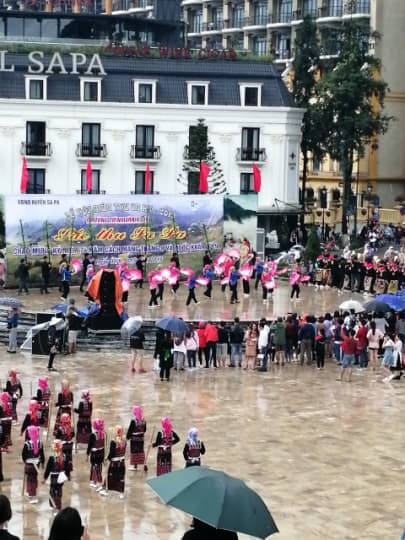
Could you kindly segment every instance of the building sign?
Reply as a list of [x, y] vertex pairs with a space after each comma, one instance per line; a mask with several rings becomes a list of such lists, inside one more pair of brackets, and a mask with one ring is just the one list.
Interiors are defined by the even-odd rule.
[[[43, 51], [31, 51], [27, 56], [27, 63], [28, 61], [27, 72], [30, 74], [51, 74], [55, 73], [66, 74], [72, 74], [77, 75], [83, 73], [87, 75], [106, 75], [103, 65], [100, 58], [99, 54], [87, 55], [79, 52], [69, 53], [71, 60], [71, 68], [67, 68], [60, 52], [53, 53], [49, 61], [44, 60], [45, 55]], [[7, 56], [8, 51], [4, 50], [0, 50], [0, 72], [15, 72], [15, 65], [8, 61]], [[79, 67], [81, 70], [79, 73]]]
[[156, 52], [158, 58], [165, 59], [185, 59], [208, 60], [236, 60], [237, 54], [235, 50], [231, 49], [214, 49], [206, 48], [198, 49], [166, 47], [152, 48], [145, 46], [111, 45], [109, 45], [103, 48], [103, 54], [109, 56], [144, 58], [156, 57]]
[[17, 195], [4, 197], [6, 238], [7, 284], [12, 284], [15, 280], [14, 273], [21, 258], [26, 257], [32, 265], [31, 279], [38, 282], [40, 278], [40, 261], [47, 254], [56, 266], [63, 252], [73, 259], [81, 258], [85, 252], [92, 253], [100, 266], [113, 267], [124, 259], [133, 266], [137, 255], [147, 252], [151, 267], [161, 264], [167, 265], [174, 250], [179, 252], [183, 266], [201, 270], [203, 253], [207, 248], [207, 242], [214, 253], [222, 248], [224, 203], [221, 195], [178, 196], [174, 195], [138, 195], [130, 198], [126, 195], [119, 196], [103, 195], [56, 196], [46, 195]]

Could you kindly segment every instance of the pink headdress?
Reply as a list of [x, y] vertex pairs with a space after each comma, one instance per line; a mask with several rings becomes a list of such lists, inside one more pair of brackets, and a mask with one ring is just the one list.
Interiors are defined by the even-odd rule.
[[137, 421], [141, 421], [143, 418], [143, 414], [142, 407], [138, 405], [134, 405], [132, 409], [133, 414]]
[[14, 385], [16, 383], [17, 379], [17, 373], [15, 369], [10, 369], [8, 373], [11, 381]]
[[34, 453], [38, 455], [39, 447], [39, 430], [38, 426], [30, 425], [27, 429], [28, 436], [31, 441], [33, 445]]
[[1, 401], [4, 412], [8, 415], [10, 414], [10, 408], [9, 401], [10, 397], [8, 393], [9, 392], [2, 392], [0, 396]]
[[90, 391], [86, 389], [87, 390], [83, 390], [81, 394], [82, 398], [87, 401], [90, 401]]
[[48, 377], [40, 377], [38, 380], [38, 384], [39, 388], [43, 391], [47, 389], [48, 385]]
[[30, 415], [32, 418], [36, 418], [37, 414], [38, 411], [40, 407], [39, 403], [35, 400], [31, 400], [29, 404], [29, 411]]
[[98, 436], [101, 437], [104, 435], [104, 420], [101, 418], [95, 418], [92, 424], [95, 431], [96, 431]]
[[171, 435], [172, 429], [172, 425], [169, 418], [165, 417], [161, 420], [161, 425], [165, 436], [168, 437]]

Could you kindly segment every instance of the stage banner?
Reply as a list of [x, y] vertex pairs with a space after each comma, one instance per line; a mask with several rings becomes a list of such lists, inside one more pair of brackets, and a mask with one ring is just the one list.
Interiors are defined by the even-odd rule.
[[225, 249], [241, 245], [244, 238], [248, 240], [254, 250], [256, 247], [257, 219], [258, 198], [257, 194], [242, 194], [240, 195], [227, 195], [224, 199], [224, 237]]
[[95, 257], [97, 267], [113, 267], [125, 259], [130, 267], [134, 265], [138, 254], [148, 253], [148, 269], [159, 264], [167, 265], [174, 250], [179, 253], [182, 266], [190, 267], [197, 271], [201, 270], [203, 254], [208, 245], [213, 254], [221, 249], [223, 237], [223, 195], [204, 195], [124, 195], [120, 196], [100, 195], [27, 195], [5, 196], [6, 249], [7, 255], [7, 285], [15, 285], [17, 281], [16, 269], [21, 259], [26, 258], [31, 267], [30, 274], [30, 283], [40, 282], [40, 263], [45, 255], [49, 256], [56, 274], [63, 252], [71, 259], [81, 259], [85, 252]]

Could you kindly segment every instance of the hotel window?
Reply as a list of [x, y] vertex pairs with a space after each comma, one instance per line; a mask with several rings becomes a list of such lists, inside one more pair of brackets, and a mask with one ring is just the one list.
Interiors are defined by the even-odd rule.
[[260, 128], [242, 128], [241, 147], [241, 161], [258, 161], [260, 156]]
[[102, 157], [103, 148], [100, 142], [100, 138], [101, 128], [100, 124], [96, 123], [82, 123], [82, 140], [81, 155], [85, 157]]
[[26, 138], [25, 153], [26, 155], [41, 156], [45, 156], [47, 148], [46, 141], [46, 122], [28, 121], [26, 124]]
[[244, 24], [244, 6], [243, 4], [239, 4], [234, 7], [233, 11], [232, 22], [232, 27], [235, 28], [241, 28]]
[[309, 15], [312, 16], [316, 16], [317, 12], [317, 0], [303, 0], [303, 5], [302, 3], [303, 9], [303, 16]]
[[141, 81], [137, 80], [139, 81], [134, 81], [134, 87], [135, 103], [140, 103], [144, 104], [149, 103], [156, 103], [156, 81]]
[[240, 96], [241, 106], [261, 106], [261, 98], [262, 86], [260, 83], [254, 84], [244, 83], [240, 83]]
[[257, 36], [253, 38], [253, 49], [255, 54], [259, 56], [265, 55], [266, 53], [267, 42], [265, 36]]
[[45, 169], [33, 169], [29, 168], [28, 171], [29, 178], [26, 193], [31, 194], [45, 194]]
[[241, 194], [254, 193], [253, 178], [253, 174], [251, 173], [241, 173], [240, 176], [240, 192]]
[[[135, 172], [135, 189], [134, 193], [137, 194], [145, 194], [145, 189], [146, 171], [139, 171], [139, 170]], [[154, 172], [150, 170], [150, 180], [151, 178], [150, 192], [153, 193], [154, 189]]]
[[[91, 194], [100, 194], [100, 170], [94, 169], [92, 169], [92, 189], [90, 193]], [[88, 193], [86, 189], [87, 184], [86, 169], [82, 169], [81, 172], [81, 191], [80, 189], [81, 194], [86, 194]]]
[[282, 0], [280, 4], [280, 21], [278, 22], [285, 23], [290, 23], [292, 18], [292, 0]]
[[154, 136], [155, 126], [149, 126], [137, 125], [136, 128], [136, 136], [135, 157], [138, 158], [153, 159], [155, 154], [154, 140]]
[[208, 92], [209, 82], [188, 82], [188, 101], [189, 105], [208, 105]]
[[47, 98], [47, 76], [27, 76], [25, 79], [25, 89], [26, 99], [33, 100], [45, 101]]
[[254, 24], [257, 25], [263, 25], [267, 23], [267, 4], [265, 3], [254, 4]]
[[92, 102], [97, 102], [101, 101], [101, 79], [90, 79], [80, 78], [80, 89], [81, 101]]

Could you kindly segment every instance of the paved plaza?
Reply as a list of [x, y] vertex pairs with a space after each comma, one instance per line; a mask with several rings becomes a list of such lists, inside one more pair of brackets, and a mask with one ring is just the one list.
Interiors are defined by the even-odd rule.
[[[405, 525], [401, 476], [405, 470], [403, 412], [405, 402], [403, 383], [383, 383], [380, 372], [355, 371], [352, 384], [336, 382], [338, 368], [329, 360], [325, 370], [319, 372], [312, 366], [289, 365], [283, 368], [272, 367], [268, 373], [248, 372], [237, 369], [199, 369], [174, 373], [170, 382], [161, 382], [153, 368], [152, 357], [148, 356], [148, 372], [143, 375], [130, 373], [130, 350], [112, 350], [107, 353], [79, 353], [74, 356], [58, 356], [54, 365], [60, 370], [50, 375], [52, 389], [57, 393], [62, 377], [70, 380], [76, 404], [83, 388], [90, 388], [94, 404], [94, 414], [105, 418], [110, 437], [117, 422], [128, 428], [133, 403], [142, 404], [148, 424], [147, 443], [159, 427], [161, 416], [169, 416], [182, 441], [174, 449], [174, 468], [183, 468], [182, 450], [189, 427], [196, 425], [208, 450], [202, 463], [242, 478], [265, 499], [280, 530], [279, 540], [343, 540], [398, 539]], [[126, 499], [101, 497], [89, 488], [89, 466], [82, 448], [74, 457], [72, 481], [65, 484], [63, 502], [78, 507], [89, 528], [92, 540], [112, 539], [117, 540], [180, 540], [190, 523], [190, 517], [163, 505], [146, 484], [144, 472], [126, 471]], [[141, 314], [149, 318], [173, 312], [190, 319], [231, 319], [236, 315], [249, 319], [284, 314], [290, 311], [322, 312], [335, 309], [348, 295], [326, 290], [304, 289], [301, 303], [290, 305], [288, 285], [280, 284], [272, 303], [265, 307], [255, 293], [234, 306], [225, 303], [217, 286], [214, 291], [214, 299], [186, 309], [184, 305], [184, 289], [176, 300], [167, 294], [167, 307], [151, 310], [146, 308], [147, 290], [141, 298], [139, 292], [131, 290], [129, 309], [130, 315]], [[1, 484], [1, 491], [11, 497], [14, 514], [9, 530], [25, 540], [47, 538], [52, 515], [48, 505], [48, 485], [39, 486], [39, 505], [30, 505], [22, 497], [23, 466], [20, 459], [22, 442], [17, 426], [13, 431], [13, 446], [8, 454], [3, 456], [5, 482]], [[16, 367], [20, 374], [25, 394], [18, 407], [20, 419], [27, 410], [31, 383], [35, 387], [38, 376], [45, 374], [46, 359], [25, 353], [7, 355], [5, 346], [0, 346], [1, 378], [4, 383], [8, 368]], [[59, 296], [55, 289], [52, 295], [41, 296], [35, 291], [23, 298], [25, 309], [34, 311], [55, 304]], [[152, 450], [149, 457], [149, 477], [155, 474], [156, 451]], [[47, 457], [50, 452], [51, 436], [47, 443], [43, 434]], [[72, 291], [80, 306], [78, 289]]]

